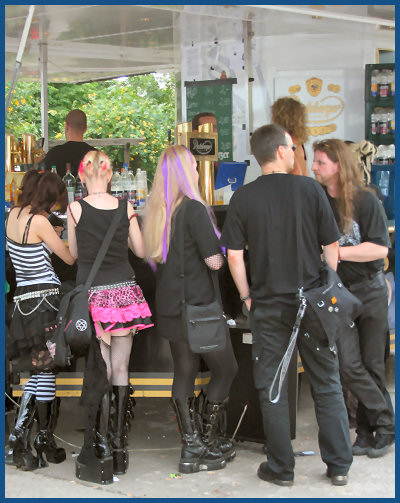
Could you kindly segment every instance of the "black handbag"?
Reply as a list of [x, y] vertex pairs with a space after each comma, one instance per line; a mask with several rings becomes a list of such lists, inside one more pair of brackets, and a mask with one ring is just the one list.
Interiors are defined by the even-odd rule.
[[181, 208], [180, 247], [180, 261], [181, 271], [180, 276], [182, 280], [182, 319], [184, 334], [186, 334], [190, 349], [195, 353], [203, 353], [219, 351], [225, 348], [229, 330], [222, 307], [222, 302], [218, 282], [218, 275], [217, 271], [211, 271], [216, 300], [209, 304], [205, 305], [193, 305], [186, 303], [185, 297], [184, 264], [184, 219], [187, 200], [184, 198], [181, 204]]
[[72, 355], [76, 356], [83, 356], [86, 352], [89, 346], [92, 335], [92, 322], [89, 311], [88, 304], [88, 291], [98, 271], [114, 235], [118, 224], [122, 216], [125, 206], [120, 203], [93, 264], [85, 284], [78, 285], [72, 290], [65, 294], [61, 299], [53, 333], [47, 343], [50, 352], [54, 357], [54, 363], [60, 367], [71, 365]]
[[331, 347], [333, 347], [338, 337], [344, 329], [349, 327], [354, 328], [354, 320], [361, 314], [362, 304], [360, 300], [344, 286], [337, 273], [325, 263], [324, 263], [320, 271], [320, 276], [321, 286], [310, 289], [303, 292], [304, 297], [306, 298], [307, 306], [303, 322], [306, 327], [313, 327], [321, 333], [325, 333]]
[[[320, 285], [305, 291], [303, 287], [303, 250], [302, 227], [302, 213], [298, 185], [296, 184], [293, 189], [296, 217], [297, 258], [298, 270], [298, 287], [300, 304], [287, 349], [279, 365], [269, 391], [269, 400], [276, 404], [279, 400], [281, 390], [288, 366], [292, 356], [300, 327], [306, 330], [313, 331], [325, 335], [331, 351], [336, 352], [335, 343], [340, 334], [346, 329], [355, 327], [354, 319], [360, 314], [362, 307], [362, 302], [344, 286], [336, 272], [324, 262], [320, 269]], [[279, 376], [278, 393], [272, 399], [272, 392], [276, 381]]]

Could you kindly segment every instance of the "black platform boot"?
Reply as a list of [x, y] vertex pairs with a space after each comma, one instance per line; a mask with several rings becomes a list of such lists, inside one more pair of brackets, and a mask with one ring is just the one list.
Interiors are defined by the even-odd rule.
[[111, 391], [107, 391], [102, 398], [97, 412], [92, 421], [86, 409], [84, 443], [80, 453], [75, 462], [75, 474], [78, 479], [106, 485], [107, 484], [113, 483], [113, 459], [110, 448], [109, 439], [110, 410], [111, 396]]
[[127, 386], [113, 386], [115, 409], [112, 432], [112, 438], [111, 442], [114, 462], [114, 474], [118, 475], [126, 473], [129, 465], [128, 444], [128, 419], [127, 414], [130, 386], [126, 385]]
[[30, 441], [30, 435], [34, 420], [36, 409], [36, 404], [35, 395], [30, 393], [24, 392], [21, 399], [19, 410], [13, 432], [9, 435], [9, 449], [4, 460], [6, 464], [16, 466], [25, 470], [30, 471], [38, 468], [38, 461], [31, 451]]
[[196, 426], [194, 401], [194, 397], [190, 397], [184, 402], [178, 399], [171, 399], [172, 405], [175, 411], [183, 445], [181, 452], [181, 458], [179, 464], [179, 471], [183, 473], [194, 473], [203, 470], [215, 470], [225, 468], [226, 462], [221, 452], [213, 449], [211, 452], [207, 445], [202, 440], [199, 432]]
[[110, 410], [112, 398], [112, 389], [111, 389], [103, 395], [99, 409], [96, 418], [96, 422], [94, 440], [95, 451], [98, 458], [106, 458], [112, 456], [110, 445], [111, 430], [110, 427]]
[[202, 428], [202, 439], [209, 447], [211, 449], [215, 448], [221, 451], [226, 461], [231, 461], [236, 455], [235, 447], [231, 441], [224, 437], [227, 428], [223, 426], [226, 422], [225, 417], [228, 398], [227, 398], [222, 402], [211, 402], [206, 395], [204, 399], [201, 412]]
[[57, 422], [59, 411], [60, 399], [56, 398], [51, 401], [36, 401], [38, 419], [39, 423], [39, 430], [34, 441], [34, 446], [37, 452], [39, 468], [47, 467], [48, 465], [42, 454], [46, 454], [47, 461], [56, 464], [63, 462], [66, 458], [66, 454], [65, 449], [58, 447], [56, 443], [53, 435]]

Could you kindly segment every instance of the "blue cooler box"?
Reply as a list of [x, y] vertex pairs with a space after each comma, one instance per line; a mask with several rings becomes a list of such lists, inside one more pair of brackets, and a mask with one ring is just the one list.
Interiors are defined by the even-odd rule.
[[371, 164], [371, 183], [379, 187], [382, 193], [384, 202], [384, 206], [388, 220], [393, 220], [395, 217], [395, 165], [393, 164], [386, 165], [378, 164]]

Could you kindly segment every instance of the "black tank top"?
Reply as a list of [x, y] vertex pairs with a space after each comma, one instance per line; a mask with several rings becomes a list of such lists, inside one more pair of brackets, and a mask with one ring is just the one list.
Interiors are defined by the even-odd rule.
[[[76, 282], [79, 284], [85, 283], [97, 254], [117, 209], [112, 210], [96, 209], [81, 198], [80, 202], [82, 210], [81, 216], [76, 227], [76, 233], [78, 252], [78, 269]], [[127, 214], [127, 201], [123, 200], [119, 204], [123, 204], [125, 209], [107, 252], [92, 285], [105, 285], [125, 281], [133, 277], [134, 272], [128, 261], [128, 236], [130, 223]]]

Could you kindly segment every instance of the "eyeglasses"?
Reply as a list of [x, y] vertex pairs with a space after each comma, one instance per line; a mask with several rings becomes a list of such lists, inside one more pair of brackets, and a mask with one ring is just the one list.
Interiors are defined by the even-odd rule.
[[286, 148], [291, 148], [294, 152], [296, 149], [296, 145], [293, 144], [290, 146], [286, 144], [282, 145], [279, 146], [282, 146]]

